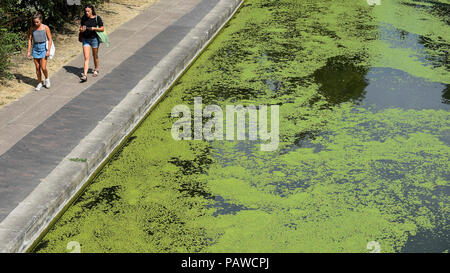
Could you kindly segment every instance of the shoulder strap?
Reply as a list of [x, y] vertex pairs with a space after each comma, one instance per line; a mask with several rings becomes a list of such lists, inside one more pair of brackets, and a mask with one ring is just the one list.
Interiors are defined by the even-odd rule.
[[46, 34], [47, 26], [48, 25], [44, 25], [44, 28], [46, 41], [48, 41], [47, 32]]

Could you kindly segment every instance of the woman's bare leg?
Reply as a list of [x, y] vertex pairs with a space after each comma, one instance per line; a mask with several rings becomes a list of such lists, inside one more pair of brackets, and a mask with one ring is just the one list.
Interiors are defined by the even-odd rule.
[[94, 70], [98, 70], [99, 64], [98, 52], [99, 48], [92, 48], [94, 62], [94, 66], [95, 66]]
[[87, 74], [89, 67], [90, 55], [90, 51], [91, 47], [89, 46], [83, 46], [84, 62], [84, 75], [88, 75]]
[[48, 71], [46, 66], [47, 64], [47, 58], [45, 57], [46, 58], [42, 58], [41, 61], [41, 69], [45, 77], [45, 79], [48, 79]]
[[42, 82], [41, 73], [40, 59], [33, 58], [36, 69], [36, 73], [38, 81], [38, 83], [41, 83]]

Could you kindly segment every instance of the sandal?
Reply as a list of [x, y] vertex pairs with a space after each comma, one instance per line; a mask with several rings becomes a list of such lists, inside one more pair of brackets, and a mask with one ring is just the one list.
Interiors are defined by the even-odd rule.
[[81, 82], [86, 82], [87, 80], [87, 76], [85, 74], [81, 73], [80, 78]]
[[94, 70], [93, 73], [93, 77], [97, 77], [99, 72], [98, 70]]

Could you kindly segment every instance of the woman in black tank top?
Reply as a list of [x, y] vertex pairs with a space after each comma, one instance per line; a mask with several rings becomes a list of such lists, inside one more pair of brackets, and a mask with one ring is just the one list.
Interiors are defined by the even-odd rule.
[[82, 82], [87, 81], [87, 73], [89, 68], [90, 52], [91, 47], [94, 61], [94, 69], [93, 76], [97, 76], [99, 63], [98, 52], [99, 42], [95, 31], [104, 31], [103, 23], [100, 17], [96, 15], [94, 7], [89, 4], [84, 7], [84, 15], [81, 20], [80, 33], [82, 37], [82, 43], [84, 59], [84, 66], [83, 73], [81, 73], [80, 78]]

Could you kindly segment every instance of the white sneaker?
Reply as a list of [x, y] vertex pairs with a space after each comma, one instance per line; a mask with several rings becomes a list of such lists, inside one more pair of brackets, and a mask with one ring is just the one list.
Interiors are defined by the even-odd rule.
[[51, 85], [50, 82], [49, 78], [47, 79], [45, 79], [44, 84], [44, 86], [48, 89], [49, 89]]
[[37, 91], [39, 91], [43, 85], [41, 82], [35, 87], [36, 92]]

